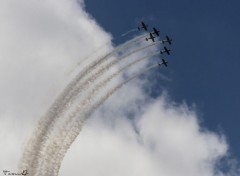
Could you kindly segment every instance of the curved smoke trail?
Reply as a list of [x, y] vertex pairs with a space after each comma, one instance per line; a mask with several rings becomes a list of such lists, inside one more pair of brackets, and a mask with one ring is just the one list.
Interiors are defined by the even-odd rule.
[[[158, 64], [154, 64], [143, 71], [133, 76], [127, 80], [119, 84], [110, 90], [92, 106], [86, 111], [80, 114], [78, 117], [83, 117], [81, 118], [74, 118], [76, 119], [73, 123], [73, 125], [71, 129], [72, 133], [71, 134], [67, 136], [67, 141], [64, 148], [62, 148], [59, 158], [61, 157], [61, 162], [64, 156], [64, 155], [67, 151], [71, 145], [75, 140], [79, 134], [86, 119], [87, 119], [94, 113], [96, 109], [100, 106], [113, 94], [119, 89], [130, 81], [144, 73], [156, 67], [158, 67]], [[58, 169], [53, 172], [57, 175], [53, 175], [56, 176], [57, 176], [60, 166], [61, 163], [58, 163], [60, 164], [56, 167], [54, 167], [54, 168]]]
[[125, 33], [120, 36], [123, 37], [133, 32], [135, 32], [139, 30], [135, 28], [131, 30], [130, 30]]
[[[63, 127], [60, 128], [57, 137], [50, 141], [46, 150], [48, 154], [45, 153], [45, 157], [43, 160], [43, 165], [44, 171], [48, 170], [48, 172], [51, 172], [51, 175], [57, 175], [62, 161], [65, 155], [65, 154], [72, 143], [72, 139], [76, 136], [77, 136], [75, 124], [78, 124], [78, 119], [77, 114], [82, 112], [86, 108], [90, 106], [91, 108], [91, 102], [95, 100], [94, 99], [97, 93], [101, 91], [111, 80], [117, 76], [122, 72], [130, 67], [143, 60], [146, 59], [150, 58], [159, 54], [159, 52], [157, 52], [149, 56], [143, 57], [134, 61], [112, 74], [107, 78], [103, 81], [96, 85], [93, 90], [89, 93], [89, 96], [84, 99], [78, 106], [75, 110], [75, 111], [70, 114], [65, 123], [63, 123]], [[139, 75], [140, 74], [138, 74], [123, 83], [124, 84], [131, 80]], [[140, 73], [141, 74], [148, 70], [153, 68], [153, 66], [152, 66]], [[39, 169], [40, 173], [43, 169]], [[80, 123], [82, 124], [85, 119]], [[122, 86], [116, 86], [120, 88]], [[55, 170], [52, 169], [55, 168]]]
[[[85, 59], [77, 63], [75, 67], [70, 71], [66, 74], [69, 75], [71, 73], [80, 65], [85, 61], [88, 59], [92, 58], [93, 54], [94, 54], [103, 49], [103, 47], [105, 47], [107, 45], [111, 45], [111, 42], [106, 42], [105, 44], [99, 47], [95, 50], [89, 55], [85, 57]], [[138, 40], [143, 38], [149, 35], [147, 34], [143, 34], [133, 39], [137, 40], [132, 42], [130, 40], [128, 44], [127, 46], [133, 43], [133, 42], [137, 42]], [[113, 39], [114, 40], [118, 40], [116, 39], [121, 38], [137, 30], [138, 29], [132, 29], [118, 37]]]
[[[149, 47], [158, 44], [156, 43], [154, 44], [148, 45], [133, 51], [124, 56], [120, 58], [117, 58], [117, 60], [114, 60], [101, 68], [101, 69], [89, 78], [84, 82], [80, 82], [82, 83], [78, 85], [72, 93], [68, 100], [68, 105], [64, 107], [63, 106], [61, 110], [63, 113], [66, 109], [66, 108], [70, 107], [73, 102], [74, 98], [76, 98], [79, 93], [79, 92], [83, 92], [85, 90], [99, 77], [111, 67], [115, 65], [117, 63], [121, 61], [137, 51], [145, 49]], [[144, 57], [133, 62], [124, 67], [114, 74], [109, 78], [106, 80], [104, 84], [105, 84], [108, 82], [123, 71], [129, 67], [141, 61], [150, 57], [152, 57], [158, 54], [160, 52], [157, 52], [149, 56]], [[43, 153], [39, 156], [38, 160], [43, 160], [41, 159], [48, 155], [41, 151], [46, 150], [51, 151], [51, 149], [46, 149], [46, 147], [44, 148], [42, 148], [40, 153]], [[59, 134], [60, 136], [64, 136], [63, 131], [65, 131], [65, 128], [62, 129], [64, 130], [60, 130]], [[100, 89], [101, 86], [102, 88], [103, 82], [102, 85], [100, 85], [94, 86], [97, 88], [94, 92], [95, 92]], [[55, 153], [56, 149], [55, 151], [52, 151], [51, 154]], [[93, 96], [94, 93], [92, 92], [91, 95]], [[49, 161], [48, 164], [49, 166]]]
[[[62, 106], [61, 110], [62, 113], [67, 107], [71, 106], [72, 102], [73, 102], [74, 98], [76, 98], [79, 93], [84, 91], [84, 90], [88, 89], [91, 84], [98, 78], [111, 68], [111, 67], [115, 65], [121, 61], [125, 59], [131, 55], [135, 53], [150, 47], [155, 45], [159, 43], [158, 42], [142, 47], [130, 52], [129, 53], [110, 62], [105, 65], [103, 65], [98, 71], [97, 68], [94, 70], [97, 70], [97, 72], [94, 73], [85, 79], [84, 82], [79, 82], [78, 85], [76, 85], [68, 95], [68, 96], [65, 97], [65, 102], [62, 103], [66, 106]], [[59, 114], [60, 112], [60, 111], [58, 112]]]
[[146, 35], [141, 35], [121, 45], [116, 48], [111, 52], [103, 57], [95, 61], [78, 74], [72, 82], [65, 88], [63, 92], [55, 101], [46, 114], [40, 121], [38, 124], [37, 128], [24, 151], [23, 156], [20, 163], [20, 169], [32, 168], [31, 169], [31, 174], [34, 174], [39, 163], [38, 159], [41, 155], [40, 151], [43, 146], [44, 141], [46, 141], [47, 135], [46, 135], [49, 131], [49, 130], [53, 128], [56, 120], [58, 117], [58, 112], [61, 111], [62, 107], [66, 105], [67, 101], [66, 102], [66, 97], [68, 97], [68, 95], [78, 83], [78, 82], [90, 73], [95, 68], [100, 65], [104, 63], [109, 58], [122, 49], [126, 48], [127, 47], [131, 44], [136, 42], [140, 39], [144, 37]]
[[136, 42], [144, 36], [145, 35], [141, 35], [141, 36], [136, 37], [115, 48], [114, 50], [103, 57], [96, 60], [89, 65], [78, 74], [73, 80], [63, 91], [60, 95], [54, 102], [47, 112], [46, 115], [41, 118], [37, 125], [37, 127], [27, 145], [23, 153], [23, 155], [20, 162], [20, 170], [24, 169], [31, 168], [32, 173], [30, 174], [34, 174], [34, 170], [35, 170], [38, 164], [37, 158], [39, 157], [40, 153], [38, 152], [42, 146], [42, 145], [46, 138], [47, 138], [46, 133], [49, 129], [52, 129], [54, 125], [54, 121], [56, 114], [61, 108], [63, 104], [62, 103], [65, 99], [65, 98], [73, 88], [79, 81], [80, 80], [90, 73], [96, 66], [100, 65], [120, 50], [130, 45], [131, 44]]

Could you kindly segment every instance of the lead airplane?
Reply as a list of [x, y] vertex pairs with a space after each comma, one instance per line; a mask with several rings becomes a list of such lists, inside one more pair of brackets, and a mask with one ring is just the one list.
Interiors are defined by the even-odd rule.
[[172, 42], [172, 39], [167, 36], [166, 35], [166, 39], [162, 40], [162, 43], [166, 43], [165, 42], [169, 43], [170, 46]]
[[160, 35], [160, 31], [155, 28], [153, 28], [153, 30], [152, 34], [156, 34], [158, 37]]
[[141, 22], [141, 26], [138, 27], [138, 30], [144, 29], [146, 32], [147, 30], [148, 25], [143, 22]]
[[145, 39], [147, 40], [146, 41], [150, 40], [151, 39], [154, 43], [155, 41], [155, 39], [153, 38], [155, 38], [152, 33], [150, 33], [150, 37]]
[[170, 51], [172, 50], [166, 48], [165, 46], [164, 49], [160, 51], [161, 54], [166, 53], [169, 55], [170, 55]]
[[162, 58], [162, 62], [157, 65], [160, 66], [163, 64], [166, 68], [167, 66], [168, 61], [166, 61], [163, 59]]

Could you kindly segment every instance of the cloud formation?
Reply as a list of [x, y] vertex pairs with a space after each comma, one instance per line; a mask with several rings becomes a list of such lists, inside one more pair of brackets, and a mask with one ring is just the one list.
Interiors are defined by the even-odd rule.
[[[56, 1], [52, 0], [48, 1], [18, 1], [13, 0], [9, 1], [0, 1], [0, 7], [1, 29], [0, 33], [1, 39], [0, 44], [1, 48], [0, 55], [0, 70], [1, 90], [0, 94], [1, 98], [0, 102], [1, 126], [1, 140], [4, 141], [1, 145], [1, 157], [0, 166], [4, 168], [9, 168], [16, 165], [23, 149], [23, 143], [30, 137], [35, 125], [34, 125], [44, 113], [57, 96], [72, 77], [69, 73], [75, 66], [79, 62], [85, 58], [97, 48], [102, 47], [98, 54], [100, 55], [109, 51], [110, 46], [105, 44], [112, 39], [107, 33], [103, 31], [99, 25], [82, 9], [76, 1], [68, 1], [64, 0]], [[85, 60], [79, 67], [86, 65], [89, 60]], [[9, 157], [8, 154], [13, 154], [13, 157]]]
[[[122, 114], [117, 112], [118, 107], [109, 109], [106, 107], [104, 111], [99, 110], [92, 119], [90, 119], [77, 140], [66, 157], [62, 167], [61, 175], [72, 174], [98, 175], [96, 174], [113, 175], [166, 175], [175, 176], [192, 175], [197, 176], [204, 175], [215, 176], [215, 165], [218, 160], [226, 154], [228, 147], [223, 136], [204, 130], [200, 127], [195, 112], [191, 110], [185, 105], [174, 105], [165, 98], [167, 97], [163, 96], [155, 100], [151, 100], [142, 107], [138, 111], [132, 110], [131, 114], [135, 114], [132, 121], [123, 114], [129, 110], [128, 106], [125, 110], [121, 110]], [[122, 100], [123, 105], [129, 102], [125, 100]], [[139, 103], [135, 102], [136, 107]], [[109, 103], [113, 103], [110, 99]], [[74, 159], [74, 163], [70, 162]]]

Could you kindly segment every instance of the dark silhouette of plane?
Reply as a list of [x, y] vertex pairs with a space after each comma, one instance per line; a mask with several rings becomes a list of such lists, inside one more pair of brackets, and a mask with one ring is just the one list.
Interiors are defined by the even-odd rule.
[[143, 22], [141, 22], [141, 26], [138, 27], [138, 30], [144, 29], [146, 32], [147, 30], [148, 25]]
[[162, 40], [162, 43], [166, 43], [167, 42], [170, 46], [172, 42], [172, 39], [167, 36], [166, 35], [166, 39]]
[[167, 49], [165, 46], [164, 49], [160, 51], [161, 54], [166, 53], [169, 55], [170, 55], [170, 49]]
[[163, 59], [162, 58], [162, 62], [157, 65], [160, 66], [163, 64], [166, 68], [167, 66], [168, 61], [166, 61]]
[[154, 43], [155, 41], [155, 39], [153, 38], [155, 38], [152, 33], [150, 33], [150, 37], [145, 39], [147, 40], [146, 41], [150, 40], [151, 39]]
[[158, 36], [160, 35], [160, 31], [155, 28], [153, 28], [153, 30], [152, 34], [154, 34]]

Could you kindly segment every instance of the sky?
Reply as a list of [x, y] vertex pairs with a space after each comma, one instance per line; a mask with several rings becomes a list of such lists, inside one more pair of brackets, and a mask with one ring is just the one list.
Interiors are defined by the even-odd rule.
[[[214, 131], [223, 132], [226, 136], [230, 144], [232, 155], [240, 158], [239, 122], [240, 86], [238, 79], [240, 72], [238, 68], [240, 64], [239, 57], [238, 40], [240, 36], [239, 32], [240, 26], [238, 22], [239, 12], [238, 8], [240, 4], [239, 1], [234, 0], [230, 2], [223, 0], [213, 0], [209, 1], [205, 0], [200, 1], [194, 0], [172, 0], [168, 1], [150, 0], [113, 1], [109, 0], [98, 1], [88, 0], [86, 3], [86, 9], [99, 23], [104, 29], [116, 36], [138, 25], [139, 21], [144, 21], [152, 27], [157, 27], [161, 32], [160, 38], [163, 39], [166, 34], [172, 37], [173, 41], [171, 56], [168, 57], [170, 64], [168, 75], [172, 80], [164, 85], [172, 99], [180, 103], [186, 101], [189, 105], [195, 104], [199, 113], [203, 126]], [[157, 90], [157, 87], [152, 88]]]
[[[237, 176], [240, 172], [239, 161], [240, 159], [237, 120], [239, 99], [237, 76], [239, 62], [237, 58], [238, 19], [237, 1], [230, 3], [223, 1], [167, 1], [163, 2], [155, 1], [112, 1], [108, 0], [94, 1], [71, 0], [23, 1], [13, 0], [9, 1], [0, 1], [0, 17], [1, 21], [0, 40], [0, 83], [1, 87], [0, 112], [0, 176], [5, 169], [16, 173], [20, 161], [28, 141], [36, 137], [34, 132], [38, 130], [37, 122], [43, 118], [54, 101], [69, 83], [89, 64], [109, 53], [119, 46], [123, 46], [118, 54], [108, 58], [112, 60], [120, 60], [124, 55], [147, 44], [145, 40], [138, 42], [130, 39], [140, 34], [136, 32], [123, 37], [118, 36], [137, 27], [142, 20], [151, 26], [160, 29], [162, 40], [167, 33], [173, 40], [171, 56], [163, 56], [169, 63], [169, 67], [149, 70], [120, 88], [98, 108], [94, 110], [94, 104], [113, 88], [145, 69], [150, 65], [158, 63], [159, 57], [153, 57], [126, 70], [101, 88], [90, 100], [91, 90], [95, 90], [101, 81], [108, 78], [127, 64], [144, 56], [149, 55], [159, 50], [163, 45], [158, 45], [125, 57], [118, 63], [102, 74], [98, 74], [96, 80], [78, 83], [82, 85], [86, 84], [88, 88], [77, 95], [66, 111], [61, 117], [49, 130], [39, 158], [43, 164], [37, 168], [38, 176], [42, 175], [53, 176], [51, 169], [55, 170], [55, 154], [47, 150], [52, 148], [52, 142], [60, 147], [66, 147], [63, 160], [57, 160], [61, 165], [59, 175], [125, 175], [212, 176]], [[77, 133], [71, 128], [80, 120], [85, 118], [84, 112], [90, 110], [94, 112], [81, 127], [77, 128]], [[65, 131], [68, 136], [74, 135], [73, 142], [60, 141]], [[73, 123], [68, 123], [71, 113], [76, 110]], [[128, 40], [135, 41], [127, 45], [120, 45]], [[94, 69], [90, 69], [93, 73], [98, 69], [104, 67], [100, 65]], [[90, 99], [89, 103], [84, 104], [84, 100]], [[26, 168], [31, 172], [31, 168]]]

